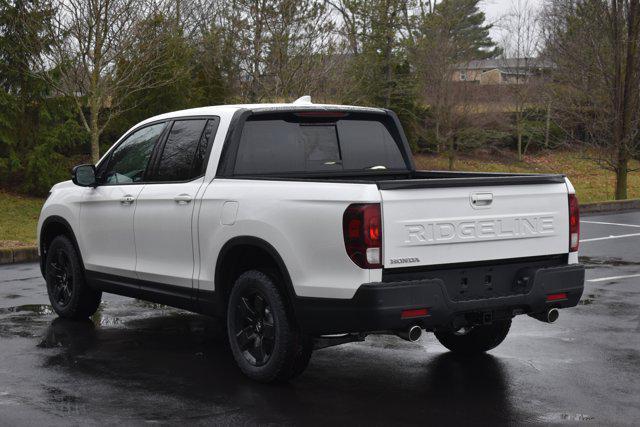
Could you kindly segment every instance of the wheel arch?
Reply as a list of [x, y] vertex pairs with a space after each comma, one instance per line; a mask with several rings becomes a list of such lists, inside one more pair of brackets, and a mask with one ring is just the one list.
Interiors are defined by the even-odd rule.
[[260, 238], [252, 236], [239, 236], [231, 239], [224, 244], [220, 251], [216, 262], [214, 275], [215, 291], [226, 313], [226, 304], [234, 281], [242, 272], [251, 269], [262, 269], [266, 273], [275, 271], [281, 280], [281, 287], [288, 306], [294, 315], [296, 296], [291, 277], [284, 261], [278, 251], [268, 242]]
[[45, 267], [48, 248], [54, 238], [60, 235], [64, 235], [70, 239], [79, 257], [82, 268], [84, 272], [84, 264], [76, 237], [72, 227], [66, 219], [57, 215], [53, 215], [48, 217], [43, 221], [39, 238], [40, 256], [40, 265], [41, 273], [45, 276]]

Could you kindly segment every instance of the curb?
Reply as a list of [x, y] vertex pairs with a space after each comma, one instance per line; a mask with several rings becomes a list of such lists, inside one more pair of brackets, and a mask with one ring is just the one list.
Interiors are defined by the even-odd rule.
[[34, 262], [38, 261], [39, 259], [38, 251], [36, 246], [27, 246], [29, 247], [7, 248], [0, 248], [0, 265], [17, 263]]
[[631, 210], [640, 210], [640, 199], [628, 199], [626, 200], [621, 200], [600, 202], [580, 204], [580, 214], [615, 212]]

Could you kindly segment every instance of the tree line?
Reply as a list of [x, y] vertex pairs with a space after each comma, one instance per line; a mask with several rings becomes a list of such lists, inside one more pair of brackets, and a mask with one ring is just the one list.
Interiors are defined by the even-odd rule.
[[[255, 102], [287, 102], [309, 93], [314, 101], [377, 106], [393, 109], [400, 116], [414, 150], [446, 152], [452, 169], [458, 152], [498, 141], [503, 148], [515, 148], [520, 160], [533, 143], [551, 149], [567, 142], [587, 147], [598, 165], [617, 172], [616, 197], [626, 198], [626, 179], [632, 159], [638, 156], [639, 77], [638, 70], [638, 0], [548, 0], [541, 11], [533, 10], [526, 0], [517, 0], [499, 23], [505, 40], [490, 38], [491, 25], [479, 7], [479, 0], [157, 0], [0, 0], [0, 184], [34, 194], [45, 194], [53, 183], [67, 178], [70, 164], [89, 159], [94, 162], [128, 127], [148, 117], [168, 111], [206, 105]], [[516, 81], [498, 90], [481, 88], [452, 78], [462, 63], [491, 58], [500, 59], [525, 59], [515, 70]], [[531, 80], [525, 60], [543, 58], [553, 64], [552, 71]], [[509, 104], [500, 111], [489, 111], [488, 105]]]

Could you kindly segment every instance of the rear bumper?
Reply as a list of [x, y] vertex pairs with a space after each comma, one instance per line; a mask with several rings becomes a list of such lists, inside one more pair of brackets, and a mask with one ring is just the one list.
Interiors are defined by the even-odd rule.
[[[523, 271], [531, 282], [525, 291], [486, 298], [461, 300], [452, 295], [450, 275], [414, 280], [363, 284], [352, 299], [296, 298], [296, 314], [303, 330], [307, 333], [319, 335], [328, 334], [398, 330], [417, 324], [428, 330], [463, 326], [512, 317], [517, 314], [540, 313], [550, 308], [564, 308], [576, 306], [583, 292], [585, 270], [583, 265], [573, 264]], [[402, 319], [401, 314], [403, 310], [428, 308], [427, 316]], [[547, 295], [565, 293], [567, 298], [547, 302]]]

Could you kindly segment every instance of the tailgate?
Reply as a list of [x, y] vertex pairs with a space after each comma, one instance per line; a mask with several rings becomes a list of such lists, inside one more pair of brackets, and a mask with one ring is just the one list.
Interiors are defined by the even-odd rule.
[[385, 268], [394, 268], [493, 260], [568, 253], [568, 200], [566, 183], [552, 183], [547, 184], [512, 185], [473, 187], [381, 189], [383, 225], [383, 256]]

